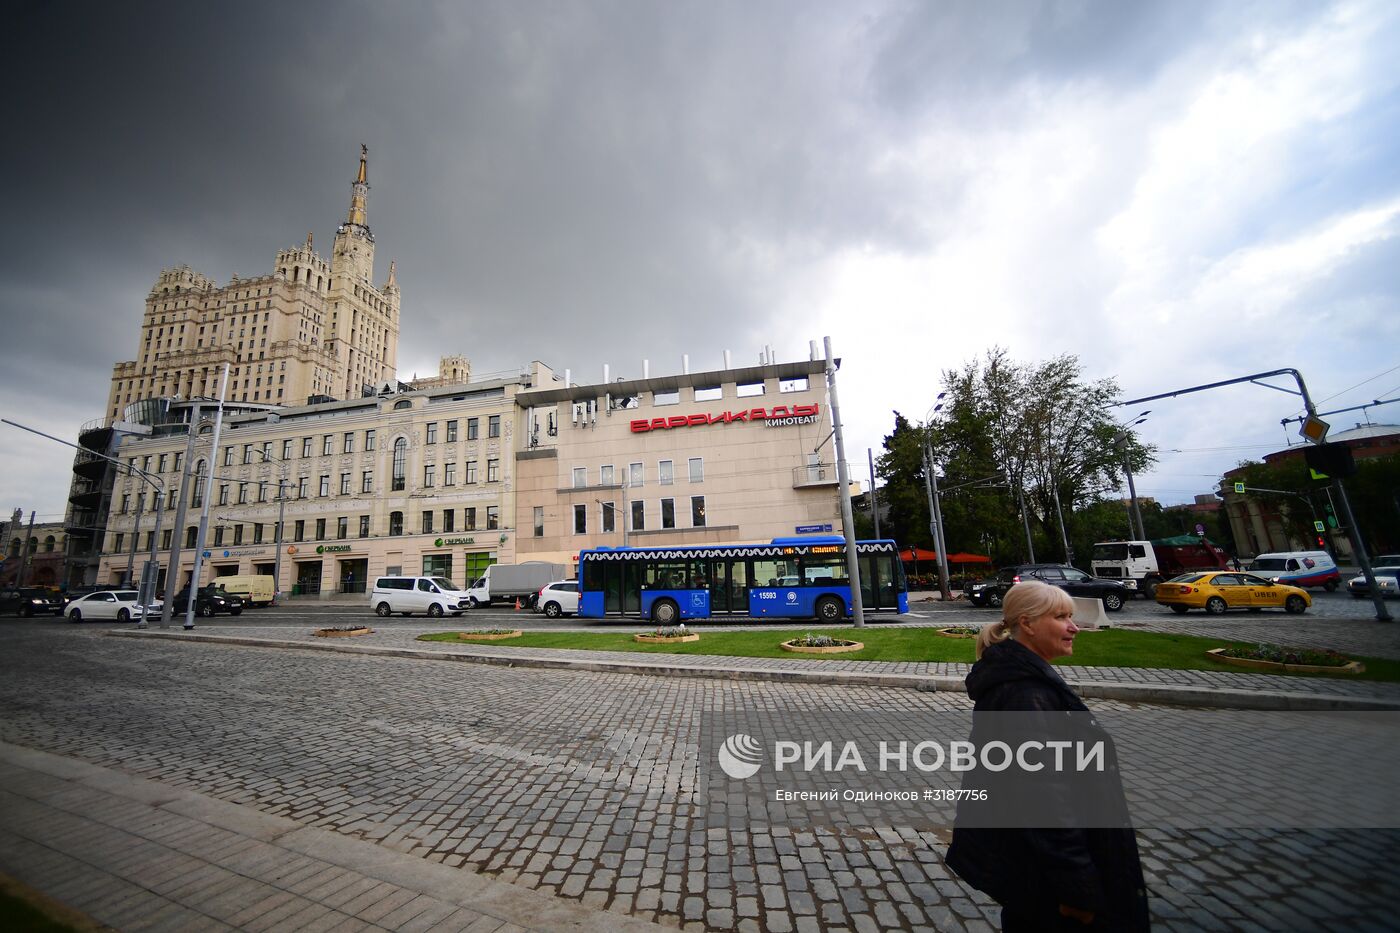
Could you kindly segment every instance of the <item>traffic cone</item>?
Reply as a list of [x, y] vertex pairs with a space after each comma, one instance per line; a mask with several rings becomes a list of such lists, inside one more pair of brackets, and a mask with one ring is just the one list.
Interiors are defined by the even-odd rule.
[[521, 606], [521, 601], [518, 596], [515, 603], [515, 611], [520, 611], [522, 607]]

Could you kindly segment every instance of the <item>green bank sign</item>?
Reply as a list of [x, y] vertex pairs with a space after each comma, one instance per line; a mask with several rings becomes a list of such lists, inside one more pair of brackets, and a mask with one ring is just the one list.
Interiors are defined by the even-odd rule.
[[460, 545], [470, 545], [475, 543], [473, 537], [461, 537], [457, 538], [437, 538], [433, 546], [438, 547]]
[[316, 554], [348, 553], [353, 549], [348, 545], [321, 545], [316, 547]]

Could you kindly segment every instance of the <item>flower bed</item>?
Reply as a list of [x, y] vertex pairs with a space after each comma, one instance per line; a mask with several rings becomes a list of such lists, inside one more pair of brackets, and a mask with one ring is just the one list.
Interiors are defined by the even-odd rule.
[[1208, 649], [1207, 654], [1216, 660], [1226, 664], [1258, 670], [1309, 673], [1350, 674], [1364, 673], [1364, 664], [1349, 659], [1335, 651], [1288, 647], [1262, 644], [1249, 649], [1229, 648]]
[[349, 626], [347, 627], [331, 627], [318, 629], [313, 632], [314, 636], [319, 637], [350, 637], [369, 634], [373, 634], [373, 630], [367, 626]]
[[505, 640], [522, 636], [522, 630], [491, 629], [457, 633], [457, 637], [461, 640], [470, 641], [492, 641]]
[[780, 647], [786, 651], [797, 653], [818, 654], [828, 654], [845, 653], [859, 651], [865, 647], [863, 643], [831, 638], [831, 636], [807, 634], [807, 635], [781, 643]]
[[937, 633], [945, 637], [956, 638], [976, 638], [980, 632], [979, 628], [968, 626], [952, 626], [943, 628], [936, 629]]
[[634, 635], [634, 641], [644, 643], [674, 643], [699, 641], [700, 635], [691, 631], [682, 623], [681, 625], [658, 628], [655, 632], [647, 633], [641, 633]]

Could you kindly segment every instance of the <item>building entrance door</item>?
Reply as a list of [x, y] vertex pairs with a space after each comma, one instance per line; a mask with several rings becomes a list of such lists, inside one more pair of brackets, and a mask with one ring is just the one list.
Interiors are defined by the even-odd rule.
[[302, 595], [313, 595], [321, 593], [322, 562], [319, 560], [298, 562], [296, 566], [296, 583], [294, 587], [294, 593]]
[[339, 560], [339, 593], [366, 593], [366, 583], [368, 562], [367, 558], [355, 558]]

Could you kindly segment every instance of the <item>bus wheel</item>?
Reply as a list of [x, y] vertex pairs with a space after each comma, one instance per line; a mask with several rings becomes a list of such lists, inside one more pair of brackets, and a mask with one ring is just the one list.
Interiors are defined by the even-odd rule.
[[834, 622], [839, 621], [845, 616], [845, 608], [840, 600], [831, 596], [824, 596], [817, 601], [815, 608], [816, 619], [825, 622]]
[[673, 600], [663, 599], [654, 603], [652, 611], [652, 620], [661, 625], [669, 625], [675, 622], [679, 614], [678, 606]]

